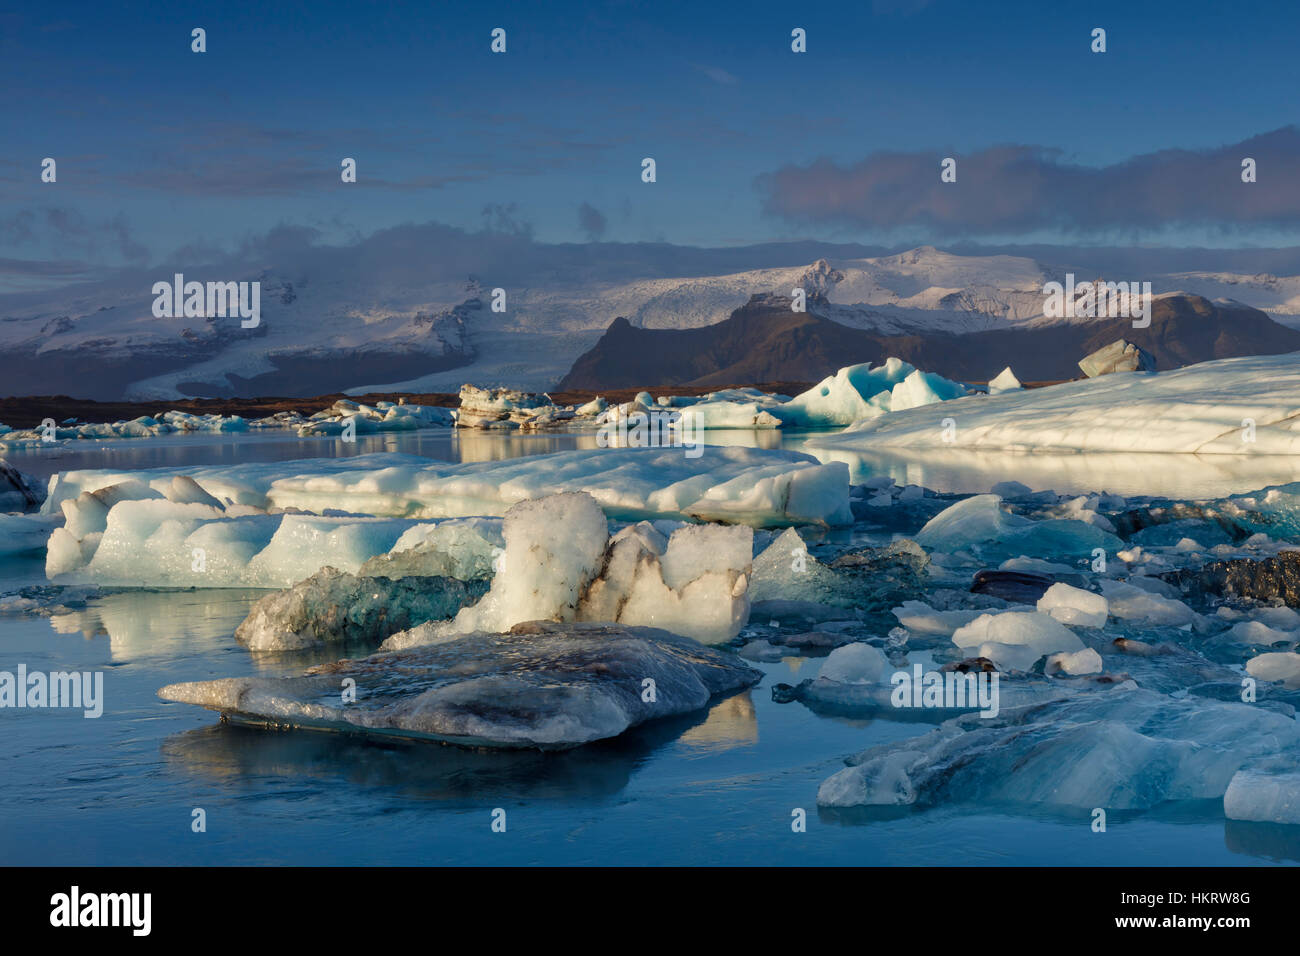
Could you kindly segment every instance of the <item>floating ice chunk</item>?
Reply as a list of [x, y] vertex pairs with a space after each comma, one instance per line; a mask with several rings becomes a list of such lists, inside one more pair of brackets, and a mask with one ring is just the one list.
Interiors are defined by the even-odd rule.
[[879, 416], [890, 410], [889, 401], [892, 389], [916, 369], [898, 358], [891, 358], [874, 370], [869, 362], [842, 368], [811, 389], [797, 396], [783, 406], [779, 413], [786, 424], [807, 427], [829, 427], [849, 424], [861, 419]]
[[1104, 579], [1099, 582], [1103, 593], [1108, 602], [1110, 615], [1123, 620], [1137, 621], [1153, 625], [1181, 626], [1200, 622], [1200, 616], [1184, 603], [1178, 600], [1164, 597], [1128, 583]]
[[913, 600], [904, 602], [901, 606], [894, 608], [892, 612], [902, 626], [915, 633], [938, 635], [948, 638], [952, 637], [954, 632], [985, 614], [981, 610], [956, 610], [940, 611], [920, 601]]
[[[614, 736], [645, 721], [701, 710], [713, 696], [749, 687], [763, 676], [733, 655], [713, 650], [688, 639], [653, 629], [612, 625], [534, 622], [517, 626], [505, 634], [472, 634], [450, 642], [312, 668], [306, 676], [285, 678], [242, 677], [165, 686], [158, 692], [161, 699], [196, 704], [243, 721], [427, 739], [481, 747], [563, 749]], [[343, 678], [356, 680], [356, 701], [343, 703], [339, 689]]]
[[0, 458], [0, 513], [29, 511], [38, 507], [45, 498], [45, 490], [39, 481], [26, 475]]
[[183, 504], [190, 503], [207, 505], [216, 508], [222, 508], [222, 503], [203, 489], [194, 479], [186, 475], [178, 475], [173, 477], [170, 485], [162, 490], [163, 497], [170, 501]]
[[1083, 522], [1065, 519], [1034, 520], [1006, 512], [998, 495], [975, 495], [959, 501], [932, 518], [915, 537], [922, 546], [949, 553], [972, 547], [982, 551], [1022, 554], [1034, 553], [1060, 555], [1090, 554], [1097, 547], [1113, 552], [1123, 545], [1115, 536]]
[[1246, 644], [1267, 646], [1286, 641], [1295, 641], [1298, 635], [1294, 632], [1277, 630], [1259, 621], [1244, 621], [1235, 624], [1228, 632], [1231, 639], [1236, 642]]
[[990, 490], [991, 494], [999, 496], [1004, 500], [1008, 499], [1013, 500], [1027, 497], [1033, 494], [1032, 488], [1018, 481], [1009, 480], [995, 483]]
[[998, 720], [986, 720], [974, 714], [953, 718], [926, 735], [875, 747], [849, 759], [850, 766], [825, 781], [817, 794], [820, 806], [840, 806], [915, 804], [921, 806], [969, 802], [1067, 806], [1077, 808], [1146, 809], [1167, 801], [1221, 799], [1237, 771], [1280, 758], [1292, 762], [1300, 741], [1300, 726], [1292, 717], [1255, 705], [1196, 697], [1175, 698], [1126, 683], [1109, 690], [1074, 694], [1051, 703], [1010, 708], [1004, 700]]
[[1300, 683], [1300, 654], [1292, 652], [1274, 652], [1261, 654], [1246, 662], [1247, 673], [1261, 680], [1272, 681], [1282, 681], [1292, 685]]
[[715, 525], [691, 525], [673, 532], [659, 561], [647, 560], [638, 566], [613, 619], [604, 609], [621, 588], [617, 584], [605, 589], [609, 577], [605, 574], [591, 586], [590, 597], [579, 609], [578, 620], [615, 620], [623, 624], [653, 626], [713, 644], [733, 639], [748, 618], [747, 573], [751, 565], [752, 531], [746, 527]]
[[0, 556], [20, 553], [45, 551], [50, 535], [62, 524], [62, 517], [54, 515], [24, 514], [0, 514]]
[[827, 565], [808, 554], [805, 544], [795, 529], [787, 529], [755, 559], [750, 584], [750, 596], [753, 601], [785, 600], [810, 602], [847, 607], [888, 609], [893, 603], [921, 594], [921, 571], [929, 561], [923, 550], [909, 539], [901, 539], [883, 548], [868, 548], [843, 554]]
[[234, 633], [237, 640], [254, 651], [284, 651], [359, 640], [375, 645], [392, 633], [432, 620], [450, 618], [469, 602], [481, 596], [484, 587], [469, 588], [459, 580], [443, 577], [409, 577], [398, 579], [359, 577], [327, 567], [291, 588], [260, 599]]
[[1051, 655], [1046, 659], [1044, 673], [1053, 674], [1058, 672], [1073, 676], [1101, 673], [1104, 668], [1102, 659], [1099, 653], [1090, 647], [1073, 653], [1059, 653]]
[[1286, 631], [1300, 630], [1300, 614], [1292, 608], [1283, 606], [1261, 608], [1254, 613], [1255, 619], [1273, 628]]
[[793, 527], [784, 531], [754, 559], [749, 591], [751, 601], [780, 599], [810, 601], [837, 604], [844, 595], [842, 578], [808, 553], [806, 544]]
[[1008, 571], [1017, 571], [1041, 574], [1049, 576], [1056, 575], [1076, 574], [1078, 569], [1067, 565], [1042, 559], [1020, 556], [1005, 560], [999, 566], [999, 570]]
[[594, 498], [583, 493], [566, 493], [516, 504], [505, 516], [503, 534], [506, 546], [504, 560], [482, 602], [462, 610], [442, 634], [468, 633], [473, 631], [504, 632], [516, 624], [533, 620], [573, 621], [583, 593], [602, 568], [608, 536], [607, 520]]
[[286, 514], [282, 515], [250, 514], [235, 516], [209, 505], [149, 499], [119, 501], [107, 514], [104, 530], [77, 537], [65, 527], [52, 532], [46, 555], [46, 577], [61, 583], [93, 583], [130, 587], [287, 587], [328, 566], [355, 573], [366, 560], [388, 551], [413, 522], [393, 519]]
[[[744, 526], [684, 525], [666, 537], [646, 521], [631, 526], [608, 539], [606, 519], [595, 499], [580, 493], [567, 493], [518, 504], [507, 513], [504, 526], [505, 554], [487, 595], [479, 603], [461, 611], [453, 621], [423, 625], [389, 637], [384, 649], [411, 647], [473, 631], [502, 632], [516, 624], [532, 620], [573, 621], [607, 621], [664, 628], [707, 642], [728, 641], [738, 633], [748, 616], [747, 575], [751, 567], [752, 530]], [[557, 539], [556, 528], [565, 530]]]
[[829, 427], [847, 425], [860, 420], [874, 418], [890, 412], [935, 403], [967, 394], [965, 387], [933, 373], [922, 372], [900, 359], [891, 357], [881, 366], [873, 368], [867, 363], [842, 368], [834, 375], [772, 411], [786, 424], [804, 427]]
[[455, 518], [432, 523], [422, 523], [409, 527], [396, 541], [389, 552], [372, 557], [363, 564], [358, 573], [362, 575], [395, 577], [416, 576], [446, 576], [466, 580], [491, 577], [495, 570], [494, 562], [505, 552], [501, 518]]
[[891, 413], [934, 404], [967, 395], [966, 388], [937, 374], [915, 370], [902, 382], [894, 386], [891, 393], [890, 407]]
[[1224, 795], [1224, 814], [1229, 819], [1293, 825], [1300, 825], [1300, 773], [1294, 772], [1274, 773], [1243, 770], [1234, 774]]
[[688, 433], [700, 429], [760, 429], [778, 428], [782, 424], [780, 419], [771, 414], [768, 407], [754, 402], [706, 401], [682, 408], [681, 417], [674, 426]]
[[[1300, 365], [1291, 354], [1213, 360], [1154, 375], [1114, 375], [994, 395], [975, 401], [960, 400], [960, 424], [953, 444], [945, 444], [942, 420], [955, 413], [943, 404], [864, 419], [842, 434], [818, 437], [809, 444], [818, 448], [843, 448], [867, 451], [890, 447], [939, 448], [949, 455], [954, 447], [1030, 451], [1161, 452], [1259, 456], [1300, 454], [1300, 432], [1294, 413], [1300, 406]], [[1255, 425], [1253, 444], [1242, 443], [1242, 422], [1249, 417]]]
[[1103, 596], [1058, 582], [1050, 587], [1037, 603], [1037, 609], [1066, 624], [1083, 627], [1098, 628], [1105, 626], [1109, 611], [1108, 601]]
[[991, 396], [1007, 392], [1022, 390], [1022, 384], [1015, 375], [1010, 366], [1007, 366], [994, 378], [988, 382], [988, 391]]
[[[385, 517], [430, 518], [503, 515], [514, 503], [554, 493], [584, 491], [595, 497], [610, 518], [632, 521], [662, 518], [720, 520], [762, 527], [851, 524], [846, 464], [823, 465], [811, 456], [796, 452], [729, 446], [703, 446], [703, 455], [690, 459], [681, 448], [584, 449], [510, 460], [451, 464], [414, 456], [388, 453], [288, 462], [254, 462], [187, 469], [186, 473], [215, 498], [267, 509], [274, 507], [319, 512], [333, 509]], [[60, 473], [42, 510], [50, 514], [66, 499], [135, 477], [157, 487], [169, 486], [175, 470], [157, 469], [139, 472], [73, 471]]]
[[1035, 611], [1008, 611], [1004, 612], [984, 614], [955, 631], [952, 637], [953, 643], [960, 648], [978, 650], [978, 656], [989, 658], [1001, 668], [1027, 671], [1042, 656], [1059, 652], [1075, 652], [1083, 649], [1084, 645], [1076, 635], [1049, 615]]
[[823, 662], [817, 678], [843, 684], [877, 684], [886, 683], [893, 669], [883, 652], [873, 646], [862, 643], [850, 643], [834, 649]]

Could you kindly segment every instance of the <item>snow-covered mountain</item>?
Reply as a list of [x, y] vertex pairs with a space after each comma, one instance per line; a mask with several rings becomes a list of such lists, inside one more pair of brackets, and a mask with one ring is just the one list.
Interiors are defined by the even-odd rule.
[[[798, 246], [786, 252], [791, 264], [772, 266], [773, 247], [753, 247], [750, 257], [764, 267], [699, 275], [713, 264], [744, 261], [748, 250], [689, 250], [668, 246], [548, 246], [521, 239], [455, 244], [411, 226], [351, 246], [271, 245], [240, 260], [182, 270], [187, 281], [261, 281], [261, 325], [242, 329], [238, 318], [154, 318], [152, 283], [171, 280], [173, 269], [126, 270], [102, 280], [58, 290], [0, 295], [0, 394], [71, 394], [79, 397], [158, 399], [197, 395], [304, 395], [343, 390], [453, 391], [464, 381], [538, 389], [551, 388], [620, 315], [636, 329], [690, 330], [723, 322], [756, 294], [788, 295], [799, 286], [818, 299], [820, 314], [840, 324], [880, 335], [979, 333], [1063, 321], [1044, 316], [1044, 286], [1073, 272], [1078, 283], [1099, 278], [1150, 282], [1156, 294], [1181, 290], [1215, 298], [1228, 296], [1300, 325], [1300, 278], [1201, 272], [1100, 277], [1087, 271], [1010, 255], [956, 255], [927, 246], [877, 258], [800, 260]], [[505, 291], [504, 311], [492, 309], [494, 289]]]

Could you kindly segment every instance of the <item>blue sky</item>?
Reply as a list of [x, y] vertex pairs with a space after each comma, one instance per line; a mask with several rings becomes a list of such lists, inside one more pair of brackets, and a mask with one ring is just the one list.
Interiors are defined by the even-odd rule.
[[[1300, 4], [970, 2], [903, 0], [826, 3], [665, 3], [448, 3], [66, 4], [0, 12], [0, 257], [55, 269], [63, 262], [121, 265], [227, 250], [284, 224], [315, 228], [325, 241], [346, 241], [405, 222], [524, 231], [543, 242], [654, 241], [713, 246], [799, 238], [891, 244], [969, 241], [1218, 245], [1285, 244], [1300, 215], [1300, 194], [1283, 176], [1300, 177], [1300, 136], [1294, 132]], [[1255, 193], [1232, 193], [1241, 143], [1264, 155]], [[934, 192], [940, 157], [958, 157], [960, 192]], [[339, 182], [339, 161], [347, 155], [358, 161], [359, 183]], [[40, 183], [40, 159], [58, 159], [58, 183]], [[493, 27], [507, 29], [508, 53], [488, 51]], [[207, 30], [208, 53], [190, 53], [190, 29]], [[807, 29], [808, 53], [790, 52], [790, 30]], [[640, 160], [657, 159], [658, 183], [641, 183]], [[1107, 29], [1107, 53], [1090, 52], [1090, 30]]]

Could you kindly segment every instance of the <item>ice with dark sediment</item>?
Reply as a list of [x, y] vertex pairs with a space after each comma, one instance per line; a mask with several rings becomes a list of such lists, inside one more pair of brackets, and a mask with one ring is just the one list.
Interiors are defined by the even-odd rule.
[[169, 685], [158, 690], [162, 699], [199, 705], [243, 722], [433, 740], [477, 747], [564, 749], [612, 737], [644, 722], [699, 710], [714, 697], [753, 685], [762, 675], [734, 655], [658, 629], [607, 624], [530, 622], [502, 634], [475, 633], [448, 642], [314, 667], [301, 677], [240, 677]]
[[261, 598], [235, 632], [237, 641], [255, 651], [288, 651], [346, 642], [365, 642], [375, 646], [391, 634], [432, 620], [449, 618], [486, 592], [486, 582], [466, 582], [446, 576], [417, 576], [394, 578], [354, 575], [328, 567], [288, 589]]

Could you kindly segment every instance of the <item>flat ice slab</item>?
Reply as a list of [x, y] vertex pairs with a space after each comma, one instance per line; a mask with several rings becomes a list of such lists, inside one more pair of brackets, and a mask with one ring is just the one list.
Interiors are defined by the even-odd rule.
[[[840, 462], [826, 465], [800, 452], [706, 445], [700, 457], [687, 457], [681, 448], [597, 448], [499, 461], [452, 464], [414, 456], [384, 453], [350, 457], [188, 468], [184, 472], [215, 498], [260, 507], [296, 508], [318, 513], [331, 509], [381, 517], [426, 518], [501, 515], [518, 501], [566, 491], [585, 491], [597, 499], [608, 517], [623, 520], [690, 518], [766, 527], [802, 524], [837, 525], [850, 523], [848, 468]], [[101, 470], [70, 471], [54, 477], [43, 512], [57, 513], [61, 500], [135, 478], [158, 490], [171, 484], [173, 468], [128, 472]]]
[[[753, 685], [762, 674], [735, 657], [658, 629], [601, 624], [530, 622], [503, 634], [472, 634], [455, 641], [313, 667], [305, 676], [284, 678], [246, 677], [167, 685], [157, 692], [162, 699], [194, 704], [252, 723], [426, 739], [478, 747], [564, 749], [617, 735], [639, 723], [702, 709], [712, 697]], [[346, 677], [355, 680], [355, 702], [344, 703], [341, 688]]]
[[1192, 453], [1234, 455], [1300, 455], [1300, 353], [1215, 360], [1162, 373], [1119, 373], [1037, 389], [955, 399], [938, 405], [915, 408], [860, 422], [838, 435], [819, 437], [808, 443], [811, 448], [862, 449], [892, 447], [950, 450], [954, 448], [988, 450]]

